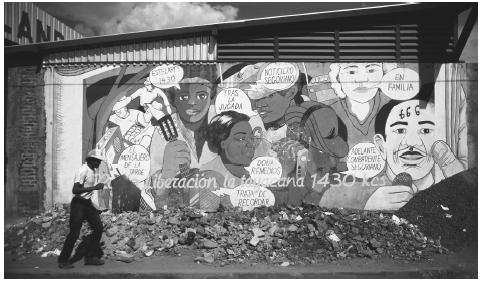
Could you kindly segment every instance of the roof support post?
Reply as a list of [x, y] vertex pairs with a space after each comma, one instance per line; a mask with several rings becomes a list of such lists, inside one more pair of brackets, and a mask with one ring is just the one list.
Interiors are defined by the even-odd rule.
[[400, 37], [401, 39], [400, 29], [400, 25], [398, 24], [396, 24], [395, 27], [396, 44], [395, 45], [395, 56], [397, 61], [400, 61], [401, 59], [401, 42]]
[[337, 26], [335, 26], [334, 37], [334, 46], [335, 50], [334, 55], [335, 61], [339, 61], [340, 57], [340, 46], [339, 31], [339, 27]]
[[478, 15], [477, 7], [478, 3], [472, 6], [472, 7], [466, 22], [463, 28], [460, 36], [454, 48], [452, 60], [454, 61], [458, 61], [465, 46], [467, 42], [469, 36], [474, 26], [477, 21]]
[[218, 30], [217, 26], [214, 26], [211, 31], [211, 36], [209, 44], [209, 53], [214, 53], [214, 59], [216, 60], [218, 57], [218, 50], [217, 45], [218, 39], [217, 41], [218, 35]]
[[274, 38], [274, 61], [278, 61], [279, 59], [279, 42], [278, 35], [275, 35]]

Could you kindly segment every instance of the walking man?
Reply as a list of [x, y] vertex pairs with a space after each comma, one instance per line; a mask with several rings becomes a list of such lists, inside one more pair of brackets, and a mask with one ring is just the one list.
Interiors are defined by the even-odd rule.
[[100, 257], [99, 253], [100, 247], [100, 242], [103, 230], [103, 225], [99, 216], [100, 212], [93, 205], [91, 199], [95, 190], [100, 190], [104, 188], [104, 183], [95, 184], [97, 178], [98, 168], [101, 162], [106, 160], [100, 150], [94, 149], [89, 152], [87, 156], [86, 161], [80, 168], [76, 174], [72, 191], [75, 196], [72, 198], [70, 209], [69, 232], [58, 260], [59, 267], [64, 269], [73, 268], [73, 263], [69, 260], [75, 244], [79, 236], [82, 225], [86, 219], [93, 231], [89, 236], [85, 249], [85, 265], [103, 265], [104, 261]]

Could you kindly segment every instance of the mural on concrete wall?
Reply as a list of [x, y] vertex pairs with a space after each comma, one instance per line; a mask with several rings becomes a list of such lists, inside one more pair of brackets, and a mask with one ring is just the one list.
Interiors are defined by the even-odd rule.
[[[220, 205], [240, 207], [247, 210], [259, 206], [310, 203], [323, 206], [365, 209], [398, 209], [420, 191], [467, 168], [467, 142], [464, 87], [461, 82], [462, 65], [437, 65], [437, 82], [423, 79], [420, 64], [371, 63], [233, 63], [193, 65], [123, 66], [96, 75], [84, 80], [83, 153], [94, 147], [104, 150], [107, 160], [100, 169], [110, 188], [99, 192], [98, 201], [103, 208], [156, 210], [178, 205], [192, 206], [208, 211], [216, 210]], [[114, 195], [119, 186], [135, 200], [130, 207], [122, 207], [121, 198]]]

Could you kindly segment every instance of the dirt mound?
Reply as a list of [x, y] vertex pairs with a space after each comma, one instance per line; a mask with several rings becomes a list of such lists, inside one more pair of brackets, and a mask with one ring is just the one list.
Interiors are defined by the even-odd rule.
[[477, 167], [455, 175], [436, 184], [426, 190], [420, 192], [416, 195], [403, 207], [396, 214], [396, 215], [407, 220], [413, 224], [418, 226], [423, 233], [431, 238], [440, 240], [442, 246], [452, 250], [457, 250], [466, 246], [477, 246], [478, 238], [478, 176]]

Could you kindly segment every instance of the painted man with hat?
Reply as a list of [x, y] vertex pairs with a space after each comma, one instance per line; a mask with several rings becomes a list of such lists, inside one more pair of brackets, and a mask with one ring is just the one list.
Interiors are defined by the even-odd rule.
[[103, 225], [100, 216], [100, 211], [92, 204], [92, 198], [96, 190], [100, 190], [104, 188], [104, 183], [97, 183], [99, 178], [99, 173], [98, 169], [102, 161], [106, 160], [100, 149], [93, 149], [87, 154], [86, 161], [79, 169], [75, 175], [72, 192], [74, 196], [71, 202], [70, 208], [69, 231], [58, 260], [59, 267], [65, 269], [74, 267], [70, 257], [77, 239], [78, 239], [83, 222], [87, 221], [93, 231], [88, 237], [88, 242], [85, 249], [85, 265], [103, 265], [104, 263], [99, 254], [101, 252], [100, 245], [103, 229]]

